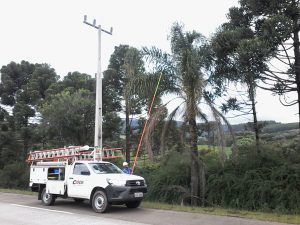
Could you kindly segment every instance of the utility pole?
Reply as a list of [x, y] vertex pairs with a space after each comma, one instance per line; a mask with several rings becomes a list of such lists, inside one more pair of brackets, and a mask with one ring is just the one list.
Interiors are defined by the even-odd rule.
[[104, 32], [110, 35], [112, 35], [112, 26], [109, 32], [101, 28], [101, 25], [96, 26], [96, 22], [95, 18], [92, 23], [87, 22], [87, 17], [85, 14], [84, 19], [84, 23], [98, 30], [98, 65], [96, 79], [96, 97], [95, 118], [95, 126], [94, 147], [94, 160], [96, 160], [97, 159], [96, 154], [99, 150], [100, 156], [100, 161], [102, 161], [102, 148], [103, 150], [102, 141], [102, 87], [101, 56], [101, 33]]

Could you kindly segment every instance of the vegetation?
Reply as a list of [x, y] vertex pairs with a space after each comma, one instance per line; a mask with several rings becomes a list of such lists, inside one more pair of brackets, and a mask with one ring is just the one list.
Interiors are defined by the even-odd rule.
[[298, 224], [300, 220], [300, 219], [299, 215], [295, 215], [276, 213], [277, 214], [271, 213], [266, 213], [255, 211], [250, 211], [233, 209], [227, 208], [228, 209], [223, 208], [213, 207], [204, 207], [206, 208], [199, 207], [183, 206], [181, 205], [169, 204], [158, 202], [153, 202], [143, 201], [142, 203], [142, 207], [148, 208], [152, 208], [166, 210], [172, 210], [184, 212], [197, 213], [201, 213], [215, 215], [224, 216], [228, 216], [244, 218], [260, 220], [267, 221], [279, 222], [283, 223]]
[[[218, 162], [217, 154], [213, 150], [205, 152], [203, 157], [206, 164], [207, 187], [205, 206], [235, 208], [241, 210], [249, 210], [271, 212], [299, 213], [300, 201], [299, 197], [300, 171], [300, 159], [299, 154], [300, 148], [300, 142], [296, 140], [289, 145], [284, 146], [277, 143], [270, 145], [262, 145], [263, 154], [256, 155], [252, 150], [255, 145], [254, 138], [250, 139], [245, 138], [238, 141], [238, 147], [240, 151], [237, 164], [229, 158], [223, 168]], [[152, 201], [160, 201], [175, 204], [185, 205], [190, 203], [189, 187], [190, 180], [189, 175], [190, 165], [187, 154], [183, 155], [179, 153], [172, 153], [164, 158], [159, 164], [147, 166], [137, 172], [146, 177], [149, 187], [148, 199]]]
[[[127, 45], [122, 45], [115, 47], [115, 52], [111, 55], [110, 62], [108, 68], [104, 73], [104, 86], [109, 87], [110, 99], [115, 104], [107, 103], [108, 107], [110, 104], [109, 110], [120, 112], [123, 112], [125, 115], [125, 133], [126, 137], [125, 150], [125, 157], [127, 162], [130, 162], [131, 138], [130, 130], [131, 132], [130, 115], [141, 114], [142, 110], [145, 105], [145, 99], [135, 93], [130, 94], [127, 90], [128, 83], [137, 76], [142, 74], [144, 71], [144, 63], [141, 54], [138, 49], [131, 47]], [[121, 101], [124, 101], [124, 106], [122, 109]]]
[[[252, 1], [246, 0], [242, 0], [240, 3], [240, 8], [234, 8], [230, 10], [234, 16], [236, 25], [242, 25], [238, 21], [242, 21], [240, 16], [243, 15], [243, 22], [245, 21], [254, 30], [257, 35], [257, 37], [265, 42], [268, 49], [272, 51], [272, 59], [263, 73], [261, 77], [264, 84], [262, 88], [272, 91], [280, 95], [282, 104], [287, 106], [298, 105], [299, 123], [299, 129], [300, 127], [300, 53], [299, 30], [300, 32], [299, 21], [300, 16], [299, 9], [299, 1], [295, 0], [285, 0], [281, 1], [273, 0], [256, 0]], [[295, 99], [289, 100], [285, 97], [289, 92], [294, 92], [296, 97]]]
[[[222, 25], [210, 41], [195, 31], [184, 31], [184, 26], [176, 23], [172, 27], [170, 37], [171, 53], [165, 53], [155, 47], [140, 50], [126, 45], [116, 47], [103, 78], [103, 147], [125, 147], [125, 161], [130, 161], [136, 150], [145, 119], [141, 114], [149, 107], [158, 78], [162, 77], [157, 98], [154, 102], [153, 112], [150, 116], [141, 154], [148, 157], [143, 162], [138, 164], [136, 172], [146, 177], [149, 189], [148, 200], [183, 205], [230, 208], [236, 210], [246, 210], [296, 214], [300, 214], [300, 147], [299, 124], [280, 124], [273, 121], [261, 121], [257, 118], [255, 93], [258, 88], [268, 89], [282, 96], [290, 92], [299, 92], [299, 5], [296, 0], [283, 1], [267, 0], [240, 0], [240, 6], [229, 10], [229, 22]], [[20, 63], [12, 62], [1, 67], [0, 98], [0, 188], [26, 188], [28, 184], [28, 166], [24, 162], [29, 151], [72, 145], [93, 145], [95, 100], [95, 79], [90, 75], [78, 72], [71, 72], [60, 78], [49, 64], [35, 64], [24, 61]], [[216, 103], [220, 96], [225, 96], [228, 91], [228, 82], [246, 87], [248, 100], [242, 104], [238, 98], [230, 98], [219, 107]], [[231, 110], [247, 111], [249, 105], [253, 118], [253, 122], [232, 126], [228, 123], [224, 114]], [[162, 103], [161, 97], [169, 93], [174, 94], [177, 106], [173, 112], [168, 112], [166, 105]], [[281, 72], [271, 70], [271, 63], [275, 58], [289, 67]], [[203, 112], [203, 103], [209, 106], [212, 116], [210, 117]], [[172, 120], [177, 116], [181, 116], [182, 122]], [[125, 124], [120, 117], [120, 112], [125, 115]], [[140, 115], [135, 124], [132, 117]], [[299, 104], [299, 98], [290, 104]], [[116, 164], [120, 165], [121, 161], [116, 159]], [[286, 47], [291, 40], [293, 45]]]

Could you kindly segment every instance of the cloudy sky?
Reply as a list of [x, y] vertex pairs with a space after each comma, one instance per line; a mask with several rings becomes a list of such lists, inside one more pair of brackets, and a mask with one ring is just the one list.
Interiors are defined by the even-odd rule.
[[[113, 35], [102, 34], [102, 70], [106, 69], [109, 58], [116, 45], [125, 44], [139, 48], [145, 46], [155, 46], [169, 52], [169, 42], [167, 38], [173, 23], [177, 21], [185, 24], [185, 30], [195, 30], [209, 37], [221, 23], [226, 22], [226, 14], [229, 8], [237, 5], [238, 0], [211, 0], [207, 1], [193, 0], [147, 0], [58, 0], [2, 0], [0, 12], [0, 66], [5, 65], [12, 61], [18, 62], [26, 60], [32, 63], [49, 63], [59, 75], [63, 76], [72, 71], [77, 71], [93, 75], [97, 70], [97, 30], [83, 23], [83, 18], [86, 14], [90, 23], [94, 18], [103, 28], [108, 30], [113, 26]], [[258, 91], [258, 120], [274, 120], [284, 122], [297, 122], [297, 107], [282, 107], [277, 98], [272, 96], [269, 92]], [[249, 118], [244, 117], [230, 120], [234, 123], [241, 122], [248, 122]]]

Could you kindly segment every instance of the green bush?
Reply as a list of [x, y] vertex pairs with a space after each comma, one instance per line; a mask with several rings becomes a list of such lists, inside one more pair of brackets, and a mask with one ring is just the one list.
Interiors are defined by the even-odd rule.
[[1, 170], [0, 171], [0, 187], [2, 188], [6, 188], [10, 189], [14, 188], [21, 189], [27, 189], [29, 184], [29, 168], [27, 164], [15, 162], [16, 163], [8, 164]]
[[[227, 160], [223, 167], [220, 163], [218, 153], [211, 151], [200, 152], [206, 165], [206, 206], [218, 206], [239, 209], [286, 213], [300, 213], [300, 141], [296, 139], [285, 144], [275, 143], [261, 144], [261, 154], [257, 154], [255, 150], [255, 143], [251, 137], [239, 138], [238, 143], [239, 150], [237, 161]], [[173, 152], [163, 158], [159, 163], [150, 165], [143, 168], [137, 168], [136, 173], [145, 177], [148, 185], [148, 193], [147, 198], [150, 200], [178, 204], [189, 198], [190, 186], [190, 158], [188, 153], [183, 153]]]
[[285, 148], [276, 148], [276, 145], [261, 146], [262, 154], [253, 154], [254, 145], [243, 146], [240, 150], [238, 159], [236, 163], [228, 161], [223, 168], [216, 169], [211, 170], [208, 164], [207, 195], [206, 195], [208, 204], [226, 207], [250, 210], [255, 210], [272, 211], [284, 213], [300, 213], [300, 159], [299, 154], [300, 152], [297, 143], [293, 143]]
[[136, 173], [145, 177], [148, 185], [148, 192], [147, 197], [149, 200], [165, 202], [174, 204], [179, 203], [189, 194], [190, 190], [189, 188], [190, 184], [190, 161], [188, 155], [181, 153], [176, 152], [172, 152], [165, 157], [160, 164], [151, 165], [146, 167], [137, 169]]

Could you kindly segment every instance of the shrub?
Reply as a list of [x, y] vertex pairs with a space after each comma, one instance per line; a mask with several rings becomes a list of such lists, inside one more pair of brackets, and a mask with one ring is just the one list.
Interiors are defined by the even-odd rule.
[[207, 195], [207, 201], [209, 205], [218, 205], [224, 207], [252, 210], [272, 211], [284, 213], [300, 213], [300, 167], [299, 146], [297, 140], [284, 148], [278, 148], [277, 145], [262, 145], [262, 154], [253, 154], [253, 150], [254, 146], [244, 146], [239, 153], [238, 161], [235, 163], [228, 161], [223, 168], [216, 170], [215, 166], [212, 170], [208, 164]]
[[180, 203], [189, 194], [190, 190], [189, 188], [190, 184], [190, 167], [189, 158], [187, 154], [180, 153], [176, 152], [173, 152], [165, 156], [165, 157], [160, 164], [156, 164], [144, 167], [145, 168], [139, 168], [136, 173], [144, 176], [147, 182], [148, 186], [148, 191], [147, 198], [151, 200], [164, 202], [171, 203]]
[[27, 165], [22, 163], [14, 162], [16, 163], [8, 164], [1, 170], [0, 171], [0, 187], [3, 188], [7, 188], [12, 189], [10, 188], [24, 189], [28, 188], [29, 180], [29, 169]]

